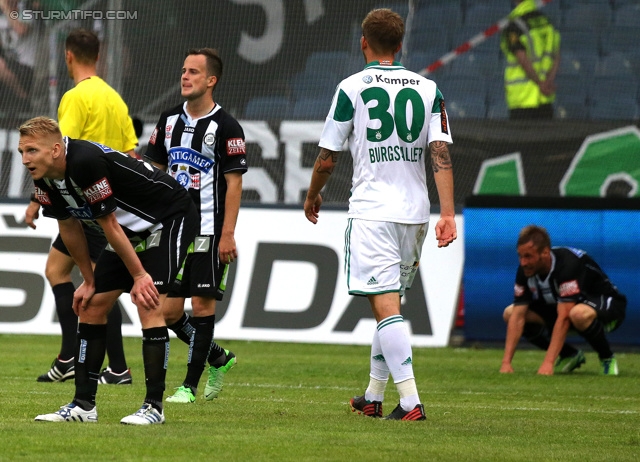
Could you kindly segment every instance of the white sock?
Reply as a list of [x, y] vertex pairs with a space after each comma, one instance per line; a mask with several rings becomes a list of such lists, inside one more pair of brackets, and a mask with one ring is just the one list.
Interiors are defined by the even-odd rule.
[[369, 401], [378, 401], [382, 402], [384, 398], [384, 393], [389, 375], [389, 371], [381, 348], [377, 328], [374, 333], [371, 350], [370, 363], [370, 380], [369, 385], [365, 393], [365, 398]]
[[[403, 321], [403, 317], [399, 315], [395, 315], [384, 319], [378, 323], [377, 329], [381, 348], [388, 368], [395, 382], [399, 392], [403, 409], [410, 410], [414, 408], [416, 404], [420, 403], [414, 376], [412, 364], [412, 352], [409, 334]], [[404, 406], [411, 406], [409, 409]]]
[[416, 405], [420, 404], [420, 401], [415, 381], [415, 379], [410, 379], [396, 384], [400, 397], [400, 405], [405, 411], [409, 411], [414, 409]]

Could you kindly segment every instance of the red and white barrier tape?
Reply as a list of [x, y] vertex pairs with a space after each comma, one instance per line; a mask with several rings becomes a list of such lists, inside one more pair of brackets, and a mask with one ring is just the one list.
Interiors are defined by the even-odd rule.
[[[447, 53], [425, 68], [418, 72], [421, 76], [426, 76], [457, 58], [459, 56], [474, 48], [491, 36], [503, 30], [510, 23], [510, 15], [501, 19], [482, 32], [474, 36], [469, 40], [464, 43], [453, 50]], [[554, 0], [535, 0], [535, 4], [539, 9]]]

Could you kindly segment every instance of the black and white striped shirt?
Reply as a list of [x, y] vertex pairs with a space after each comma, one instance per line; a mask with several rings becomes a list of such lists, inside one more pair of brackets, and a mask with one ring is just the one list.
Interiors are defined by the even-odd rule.
[[227, 186], [224, 174], [232, 172], [246, 173], [247, 167], [244, 133], [239, 123], [218, 104], [205, 116], [195, 119], [188, 116], [185, 103], [162, 114], [150, 138], [145, 158], [162, 165], [168, 165], [168, 171], [179, 183], [188, 190], [201, 216], [201, 225], [200, 234], [205, 235], [220, 234], [223, 224]]

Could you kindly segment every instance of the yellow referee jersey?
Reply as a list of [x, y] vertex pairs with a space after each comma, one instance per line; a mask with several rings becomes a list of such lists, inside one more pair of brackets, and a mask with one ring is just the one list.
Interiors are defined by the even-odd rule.
[[111, 148], [125, 153], [135, 148], [138, 142], [126, 103], [117, 92], [99, 77], [94, 76], [81, 81], [73, 88], [67, 91], [63, 96], [58, 109], [58, 121], [62, 134], [69, 137], [97, 142]]

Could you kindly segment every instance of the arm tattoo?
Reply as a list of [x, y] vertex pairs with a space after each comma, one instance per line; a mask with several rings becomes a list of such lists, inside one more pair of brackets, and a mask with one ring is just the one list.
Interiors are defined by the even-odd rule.
[[435, 174], [441, 170], [448, 170], [452, 169], [452, 164], [450, 156], [448, 149], [447, 143], [443, 141], [435, 141], [430, 144], [430, 150], [432, 167]]
[[315, 168], [316, 172], [321, 173], [325, 173], [331, 175], [334, 169], [337, 162], [339, 152], [329, 150], [322, 147], [315, 163]]

